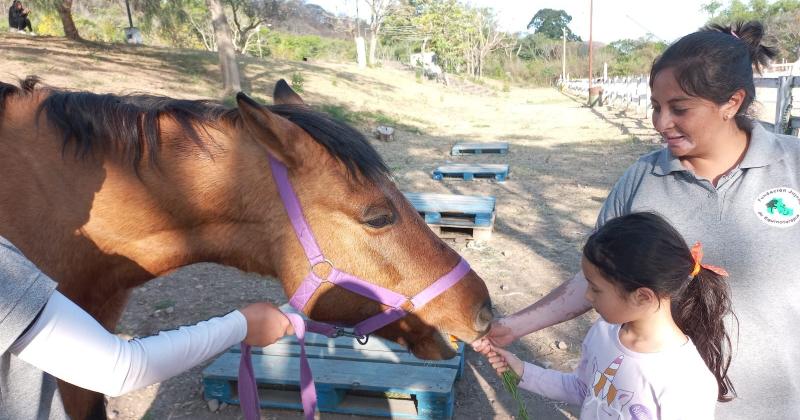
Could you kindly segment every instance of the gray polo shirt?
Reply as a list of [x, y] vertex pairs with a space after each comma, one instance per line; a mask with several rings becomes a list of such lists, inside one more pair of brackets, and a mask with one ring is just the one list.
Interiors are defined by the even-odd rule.
[[729, 272], [734, 311], [740, 322], [738, 341], [734, 337], [734, 355], [729, 373], [739, 397], [733, 402], [718, 405], [717, 419], [798, 418], [800, 412], [800, 269], [800, 138], [772, 134], [756, 123], [745, 157], [739, 167], [720, 180], [717, 187], [683, 167], [667, 148], [645, 155], [627, 170], [611, 191], [598, 217], [598, 226], [612, 218], [638, 211], [653, 211], [667, 218], [691, 246], [697, 241], [703, 242], [706, 263], [721, 266]]
[[57, 284], [45, 275], [22, 255], [20, 251], [6, 240], [0, 236], [0, 420], [35, 419], [67, 419], [57, 387], [56, 380], [51, 376], [17, 358], [9, 352], [9, 348], [34, 320], [49, 298]]

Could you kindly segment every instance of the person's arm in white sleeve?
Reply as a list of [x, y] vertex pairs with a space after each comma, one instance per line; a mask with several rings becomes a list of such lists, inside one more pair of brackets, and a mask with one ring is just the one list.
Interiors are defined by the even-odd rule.
[[22, 360], [41, 369], [58, 378], [78, 386], [112, 396], [116, 396], [170, 378], [191, 368], [245, 339], [248, 332], [248, 321], [240, 311], [234, 311], [224, 316], [201, 322], [195, 325], [160, 333], [156, 336], [124, 340], [110, 333], [86, 312], [58, 292], [54, 292], [35, 322], [11, 347], [10, 351]]

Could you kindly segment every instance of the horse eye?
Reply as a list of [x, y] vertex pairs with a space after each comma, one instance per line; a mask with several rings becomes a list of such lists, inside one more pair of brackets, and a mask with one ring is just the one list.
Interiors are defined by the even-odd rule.
[[374, 218], [367, 220], [366, 224], [373, 228], [381, 228], [390, 225], [393, 221], [392, 215], [381, 215]]

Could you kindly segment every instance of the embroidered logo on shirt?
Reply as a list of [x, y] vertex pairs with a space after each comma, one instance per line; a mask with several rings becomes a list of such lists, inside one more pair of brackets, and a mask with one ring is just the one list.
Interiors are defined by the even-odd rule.
[[758, 218], [767, 225], [779, 227], [790, 227], [800, 221], [800, 195], [796, 190], [786, 187], [781, 187], [768, 190], [758, 195], [754, 203], [754, 210]]
[[584, 402], [582, 411], [587, 410], [594, 404], [595, 416], [592, 418], [603, 419], [620, 419], [624, 418], [622, 410], [633, 399], [634, 393], [632, 392], [617, 388], [614, 382], [617, 373], [624, 359], [624, 355], [619, 355], [611, 362], [607, 368], [601, 371], [597, 368], [597, 362], [596, 357], [593, 361], [594, 378], [593, 383], [589, 388], [589, 394]]

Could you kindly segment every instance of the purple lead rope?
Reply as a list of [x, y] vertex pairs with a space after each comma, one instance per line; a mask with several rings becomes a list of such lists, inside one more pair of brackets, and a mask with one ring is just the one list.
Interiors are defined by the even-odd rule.
[[[300, 380], [301, 398], [305, 420], [313, 420], [316, 411], [317, 397], [312, 374], [306, 354], [304, 339], [306, 330], [303, 318], [293, 313], [285, 313], [293, 327], [300, 346]], [[240, 404], [245, 420], [260, 420], [260, 407], [256, 382], [252, 365], [252, 359], [249, 345], [242, 343], [239, 371], [238, 391]]]

